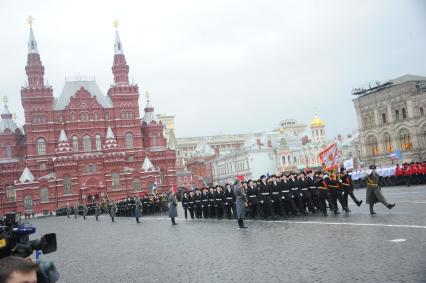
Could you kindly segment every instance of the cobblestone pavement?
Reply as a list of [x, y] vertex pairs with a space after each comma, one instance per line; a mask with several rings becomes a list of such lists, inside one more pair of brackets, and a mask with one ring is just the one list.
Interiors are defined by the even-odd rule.
[[[343, 282], [426, 282], [426, 186], [417, 186], [409, 188], [401, 187], [384, 188], [383, 193], [390, 203], [396, 202], [396, 207], [390, 211], [381, 204], [377, 204], [376, 216], [369, 216], [367, 204], [358, 208], [352, 203], [350, 215], [331, 216], [310, 215], [306, 217], [296, 217], [289, 220], [267, 221], [260, 220], [246, 221], [248, 229], [238, 230], [236, 220], [184, 220], [181, 213], [174, 227], [165, 215], [142, 218], [142, 224], [136, 224], [134, 218], [120, 218], [114, 224], [105, 216], [98, 222], [91, 216], [87, 220], [62, 217], [39, 218], [31, 221], [37, 226], [37, 235], [56, 231], [58, 239], [58, 252], [41, 257], [53, 259], [61, 275], [61, 282]], [[360, 190], [355, 193], [365, 201], [365, 190]]]

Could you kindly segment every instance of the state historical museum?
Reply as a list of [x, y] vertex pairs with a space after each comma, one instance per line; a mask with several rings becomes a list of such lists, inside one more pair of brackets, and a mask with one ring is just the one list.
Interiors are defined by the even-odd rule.
[[148, 95], [143, 117], [141, 121], [138, 101], [140, 96], [138, 86], [130, 83], [128, 77], [129, 67], [126, 62], [118, 32], [116, 34], [112, 71], [115, 84], [110, 86], [106, 97], [94, 81], [66, 81], [59, 97], [53, 97], [53, 88], [44, 82], [44, 70], [32, 28], [30, 28], [27, 63], [25, 68], [28, 82], [21, 90], [21, 99], [25, 114], [25, 124], [23, 129], [16, 125], [5, 101], [0, 123], [0, 215], [14, 210], [23, 213], [49, 213], [69, 203], [74, 204], [78, 201], [88, 202], [99, 199], [117, 199], [131, 195], [165, 191], [176, 184], [175, 151], [167, 148], [163, 132], [162, 122], [156, 119]]

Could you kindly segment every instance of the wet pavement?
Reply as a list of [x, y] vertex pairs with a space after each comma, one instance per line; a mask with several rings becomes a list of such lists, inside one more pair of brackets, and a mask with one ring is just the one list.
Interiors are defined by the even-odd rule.
[[[177, 226], [172, 226], [170, 220], [164, 215], [143, 217], [138, 225], [133, 218], [118, 218], [114, 224], [105, 214], [98, 223], [92, 216], [86, 220], [62, 217], [48, 217], [31, 220], [37, 227], [37, 236], [51, 232], [57, 232], [58, 251], [50, 255], [43, 255], [42, 258], [53, 260], [61, 274], [61, 282], [291, 282], [426, 282], [426, 186], [384, 188], [383, 192], [389, 203], [396, 202], [396, 207], [390, 211], [381, 204], [376, 205], [377, 216], [369, 216], [367, 204], [358, 208], [352, 203], [350, 207], [353, 211], [348, 215], [331, 216], [312, 215], [276, 221], [247, 220], [246, 225], [250, 228], [240, 230], [235, 220], [185, 220], [180, 212]], [[355, 194], [365, 201], [365, 190], [358, 190]]]

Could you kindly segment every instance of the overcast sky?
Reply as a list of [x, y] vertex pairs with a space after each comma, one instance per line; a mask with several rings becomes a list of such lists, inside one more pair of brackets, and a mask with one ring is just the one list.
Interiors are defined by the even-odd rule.
[[[45, 77], [53, 87], [55, 96], [59, 96], [66, 77], [81, 75], [94, 77], [105, 94], [112, 80], [111, 66], [113, 58], [114, 30], [112, 23], [115, 18], [120, 21], [119, 32], [130, 71], [129, 75], [139, 86], [142, 94], [149, 89], [156, 112], [176, 116], [177, 137], [208, 135], [224, 133], [241, 133], [272, 130], [283, 119], [292, 117], [309, 125], [315, 110], [325, 121], [327, 134], [330, 138], [340, 133], [348, 133], [357, 127], [351, 92], [352, 88], [361, 86], [371, 81], [391, 79], [406, 74], [426, 75], [426, 1], [369, 1], [263, 1], [233, 0], [195, 1], [90, 1], [86, 0], [58, 1], [10, 1], [0, 0], [1, 41], [0, 46], [0, 94], [9, 96], [10, 111], [17, 113], [17, 122], [23, 124], [23, 111], [20, 98], [20, 90], [26, 80], [25, 69], [29, 29], [26, 23], [27, 15], [35, 18], [33, 27], [42, 61], [45, 67]], [[146, 104], [145, 97], [141, 95], [140, 101], [141, 109]]]

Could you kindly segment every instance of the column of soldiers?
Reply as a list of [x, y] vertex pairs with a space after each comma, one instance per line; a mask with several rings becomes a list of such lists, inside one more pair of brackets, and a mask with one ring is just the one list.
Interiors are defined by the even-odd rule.
[[[426, 161], [422, 162], [415, 162], [384, 166], [377, 167], [376, 171], [379, 176], [379, 184], [381, 187], [392, 186], [408, 186], [413, 185], [426, 184]], [[354, 170], [351, 174], [355, 188], [363, 188], [367, 186], [366, 178], [370, 171], [371, 170], [362, 168], [359, 170]]]
[[[340, 174], [333, 174], [329, 175], [322, 172], [308, 172], [274, 175], [267, 177], [263, 175], [257, 180], [250, 180], [241, 182], [247, 196], [246, 208], [248, 209], [248, 214], [252, 219], [260, 217], [266, 219], [287, 218], [293, 216], [321, 213], [328, 216], [328, 208], [335, 214], [340, 214], [339, 206], [347, 213], [349, 213], [348, 202], [350, 197], [357, 206], [362, 205], [362, 200], [358, 200], [353, 193], [353, 185], [351, 176], [342, 168]], [[221, 185], [212, 186], [183, 192], [182, 203], [185, 218], [199, 219], [204, 218], [235, 218], [235, 197], [231, 184], [226, 184], [224, 189]]]

